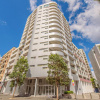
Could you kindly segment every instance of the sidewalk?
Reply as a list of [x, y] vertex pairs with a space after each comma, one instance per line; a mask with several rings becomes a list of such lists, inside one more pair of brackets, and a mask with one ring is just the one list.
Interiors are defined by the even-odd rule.
[[[42, 97], [35, 97], [31, 96], [27, 97], [14, 97], [13, 99], [11, 95], [8, 95], [0, 94], [0, 100], [56, 100], [56, 98], [52, 99], [54, 98]], [[91, 100], [89, 99], [59, 99], [62, 100]], [[98, 100], [100, 99], [96, 99], [94, 100]], [[93, 99], [92, 98], [92, 100], [93, 100]]]

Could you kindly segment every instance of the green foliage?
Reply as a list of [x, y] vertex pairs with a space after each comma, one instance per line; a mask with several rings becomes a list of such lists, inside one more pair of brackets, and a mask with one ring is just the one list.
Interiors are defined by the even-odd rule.
[[62, 57], [57, 54], [52, 54], [49, 56], [49, 60], [47, 61], [49, 61], [48, 66], [49, 69], [48, 74], [47, 80], [48, 80], [50, 84], [53, 84], [57, 86], [60, 85], [66, 85], [66, 87], [69, 83], [68, 72], [67, 66]]
[[73, 94], [73, 91], [65, 91], [64, 94]]
[[27, 59], [26, 59], [23, 57], [21, 57], [18, 61], [16, 65], [14, 67], [13, 71], [9, 76], [10, 79], [12, 79], [10, 86], [10, 87], [14, 87], [15, 85], [15, 83], [20, 86], [23, 84], [26, 77], [27, 72], [29, 67], [28, 68], [28, 63]]
[[100, 3], [100, 0], [94, 0], [97, 1]]
[[91, 80], [93, 88], [97, 87], [96, 86], [96, 83], [94, 78], [89, 79]]

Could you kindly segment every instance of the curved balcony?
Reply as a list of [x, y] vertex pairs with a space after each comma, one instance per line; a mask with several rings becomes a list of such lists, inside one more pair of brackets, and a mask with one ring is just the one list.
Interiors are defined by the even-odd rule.
[[62, 30], [64, 30], [58, 25], [50, 25], [49, 28], [56, 28]]
[[63, 41], [59, 38], [49, 38], [49, 42], [60, 43]]
[[49, 20], [49, 24], [54, 23], [56, 23], [60, 25], [60, 27], [63, 27], [63, 23], [57, 19], [52, 19], [54, 18], [50, 19]]
[[53, 33], [49, 33], [49, 37], [51, 38], [52, 37], [60, 38], [61, 37], [62, 39], [62, 34], [57, 32], [51, 32]]
[[51, 54], [57, 54], [63, 56], [64, 56], [63, 52], [59, 51], [50, 51]]
[[58, 31], [63, 34], [64, 34], [63, 30], [60, 29], [56, 27], [51, 27], [53, 28], [49, 28], [49, 31], [54, 31], [52, 30], [57, 31]]
[[49, 47], [51, 51], [60, 51], [64, 48], [59, 44], [50, 44]]
[[50, 17], [54, 16], [60, 18], [61, 20], [61, 16], [54, 12], [52, 13], [50, 13], [49, 16]]
[[58, 17], [60, 19], [61, 19], [60, 15], [58, 13], [54, 12], [53, 12], [49, 14], [49, 18], [53, 16], [56, 17]]
[[53, 6], [50, 2], [49, 8], [57, 8], [57, 4], [53, 4]]
[[60, 13], [60, 11], [59, 10], [55, 8], [51, 8], [50, 10], [49, 8], [49, 13], [54, 12]]
[[61, 26], [59, 27], [63, 27], [62, 23], [60, 23], [60, 22], [56, 20], [54, 21], [55, 20], [50, 20], [49, 22], [49, 26], [51, 24], [57, 24]]
[[62, 22], [62, 21], [59, 17], [55, 16], [50, 16], [49, 19], [50, 21], [51, 19], [58, 20], [61, 24]]
[[52, 22], [54, 23], [49, 23], [49, 28], [52, 27], [57, 27], [62, 29], [62, 26], [58, 23], [56, 23]]
[[49, 20], [50, 24], [51, 22], [55, 22], [55, 21], [59, 23], [61, 22], [57, 19], [52, 19], [54, 18], [50, 19]]

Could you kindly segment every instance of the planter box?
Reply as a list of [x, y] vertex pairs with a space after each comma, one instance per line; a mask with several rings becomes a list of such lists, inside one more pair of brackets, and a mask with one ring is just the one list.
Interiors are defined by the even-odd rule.
[[86, 99], [92, 99], [90, 93], [85, 93], [87, 94], [83, 94], [85, 100]]
[[76, 97], [76, 95], [74, 94], [64, 94], [64, 97], [68, 99], [75, 99]]
[[83, 95], [76, 95], [76, 99], [84, 99]]
[[100, 99], [99, 94], [97, 93], [91, 93], [92, 100], [93, 99]]

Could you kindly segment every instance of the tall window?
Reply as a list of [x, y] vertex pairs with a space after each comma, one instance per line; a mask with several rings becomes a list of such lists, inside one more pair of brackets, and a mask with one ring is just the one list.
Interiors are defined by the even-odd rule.
[[40, 9], [42, 9], [42, 6], [40, 6]]
[[50, 5], [48, 4], [43, 6], [45, 7], [44, 8], [48, 7]]

